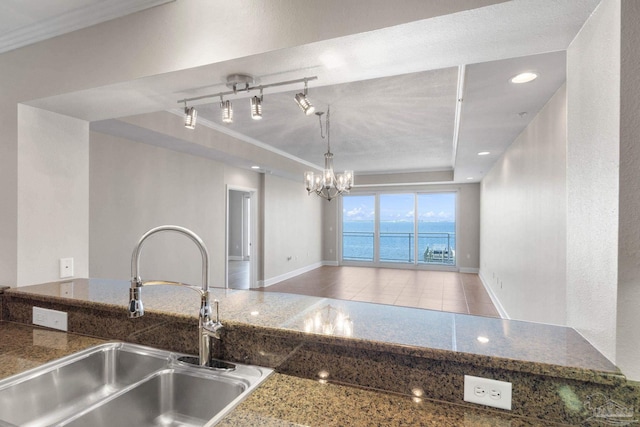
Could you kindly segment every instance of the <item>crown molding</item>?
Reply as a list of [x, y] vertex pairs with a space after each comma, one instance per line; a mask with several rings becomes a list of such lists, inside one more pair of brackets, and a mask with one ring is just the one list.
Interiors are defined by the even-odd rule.
[[153, 7], [177, 0], [110, 0], [97, 2], [84, 6], [61, 15], [42, 20], [37, 22], [0, 35], [0, 54], [41, 41], [117, 18]]

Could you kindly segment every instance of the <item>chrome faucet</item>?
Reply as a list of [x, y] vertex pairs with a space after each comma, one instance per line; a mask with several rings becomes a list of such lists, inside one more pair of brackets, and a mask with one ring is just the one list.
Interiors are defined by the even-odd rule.
[[[199, 365], [204, 366], [211, 365], [212, 353], [211, 339], [220, 340], [220, 332], [223, 326], [219, 320], [218, 300], [214, 300], [215, 310], [215, 320], [212, 320], [212, 311], [209, 299], [209, 257], [207, 249], [202, 239], [190, 230], [183, 227], [171, 225], [164, 225], [149, 230], [141, 237], [134, 249], [132, 256], [131, 268], [132, 276], [131, 280], [129, 314], [129, 318], [137, 318], [144, 315], [144, 308], [141, 296], [141, 290], [142, 286], [160, 285], [185, 286], [200, 293], [201, 297], [201, 304], [199, 314]], [[189, 237], [198, 247], [202, 256], [202, 284], [201, 288], [183, 283], [170, 281], [143, 281], [139, 275], [139, 259], [142, 247], [148, 237], [166, 231], [174, 231]]]

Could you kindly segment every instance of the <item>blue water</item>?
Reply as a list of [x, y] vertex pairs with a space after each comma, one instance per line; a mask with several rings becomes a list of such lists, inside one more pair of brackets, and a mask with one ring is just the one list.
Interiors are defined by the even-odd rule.
[[[454, 253], [456, 244], [455, 235], [455, 222], [419, 222], [418, 227], [418, 262], [453, 264]], [[401, 262], [414, 263], [414, 224], [410, 222], [380, 221], [380, 261], [389, 262]], [[352, 260], [373, 261], [374, 253], [374, 221], [344, 221], [343, 226], [343, 259]], [[425, 256], [426, 249], [430, 249]]]

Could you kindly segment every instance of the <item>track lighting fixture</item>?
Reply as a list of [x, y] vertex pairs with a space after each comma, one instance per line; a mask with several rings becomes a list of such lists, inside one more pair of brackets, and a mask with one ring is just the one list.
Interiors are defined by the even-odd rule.
[[196, 111], [194, 107], [187, 107], [185, 101], [185, 120], [184, 124], [185, 128], [193, 130], [195, 128], [197, 116], [197, 109]]
[[197, 111], [192, 107], [187, 109], [187, 102], [190, 102], [215, 97], [220, 97], [220, 104], [222, 120], [225, 123], [233, 123], [233, 109], [231, 100], [224, 100], [222, 96], [233, 95], [237, 95], [242, 92], [249, 92], [253, 90], [259, 90], [261, 95], [251, 97], [250, 102], [252, 120], [262, 120], [263, 89], [280, 86], [296, 84], [304, 81], [304, 88], [302, 92], [295, 95], [295, 100], [302, 110], [307, 115], [311, 115], [315, 112], [315, 108], [307, 98], [308, 85], [308, 81], [316, 80], [318, 76], [307, 77], [300, 79], [279, 82], [262, 85], [253, 85], [257, 82], [255, 78], [246, 74], [234, 74], [227, 77], [226, 86], [233, 90], [213, 94], [183, 99], [177, 102], [185, 104], [185, 127], [193, 130], [195, 126]]
[[262, 89], [260, 91], [260, 97], [256, 96], [252, 97], [251, 100], [251, 116], [253, 120], [261, 120], [262, 118], [262, 102], [263, 98]]
[[221, 100], [220, 104], [222, 116], [222, 121], [225, 123], [233, 123], [233, 110], [231, 101], [228, 100], [224, 101], [221, 96]]
[[304, 113], [306, 115], [310, 115], [315, 112], [315, 108], [307, 98], [307, 81], [305, 78], [304, 84], [304, 88], [303, 92], [295, 95], [295, 100], [298, 105]]

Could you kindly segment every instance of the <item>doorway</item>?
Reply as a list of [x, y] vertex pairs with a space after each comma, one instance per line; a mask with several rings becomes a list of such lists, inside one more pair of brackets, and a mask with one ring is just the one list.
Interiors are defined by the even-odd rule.
[[256, 228], [256, 205], [255, 201], [256, 189], [237, 188], [228, 186], [227, 191], [226, 241], [226, 287], [234, 289], [250, 289], [255, 287], [255, 273], [256, 257], [254, 239]]

